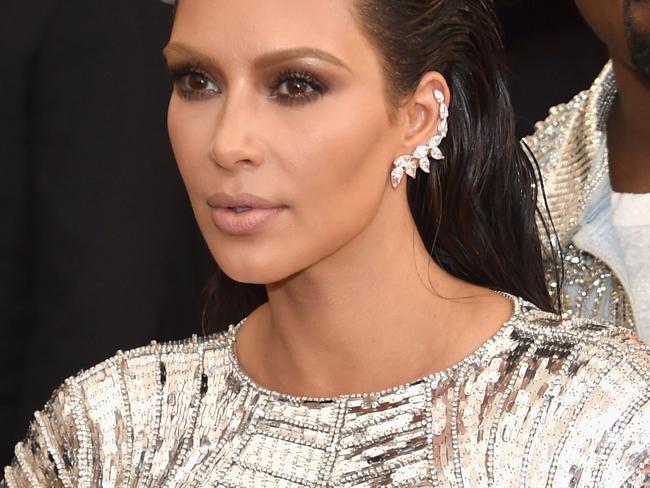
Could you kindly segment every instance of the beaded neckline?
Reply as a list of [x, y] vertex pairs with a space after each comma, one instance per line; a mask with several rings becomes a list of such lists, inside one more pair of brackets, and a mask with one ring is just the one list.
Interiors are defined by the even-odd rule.
[[345, 394], [332, 397], [315, 397], [292, 395], [276, 391], [263, 387], [256, 382], [242, 369], [235, 350], [237, 333], [244, 324], [247, 318], [245, 318], [235, 325], [231, 325], [227, 333], [228, 351], [232, 372], [237, 379], [248, 387], [262, 395], [296, 404], [309, 403], [317, 403], [328, 404], [355, 399], [374, 401], [378, 398], [403, 391], [412, 386], [450, 377], [465, 366], [474, 362], [485, 354], [490, 347], [509, 333], [514, 323], [521, 318], [523, 299], [505, 293], [497, 292], [510, 300], [513, 305], [513, 312], [510, 318], [502, 324], [498, 331], [474, 351], [459, 361], [446, 368], [407, 382], [382, 390], [373, 392]]

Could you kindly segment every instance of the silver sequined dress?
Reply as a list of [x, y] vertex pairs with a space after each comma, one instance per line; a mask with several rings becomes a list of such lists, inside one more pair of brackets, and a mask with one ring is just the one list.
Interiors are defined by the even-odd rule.
[[5, 470], [3, 486], [126, 487], [459, 487], [650, 487], [650, 349], [622, 328], [601, 327], [582, 321], [561, 321], [518, 299], [514, 315], [493, 338], [459, 364], [414, 382], [381, 392], [324, 399], [300, 398], [274, 393], [257, 385], [239, 368], [233, 347], [237, 328], [221, 335], [161, 345], [157, 344], [123, 353], [67, 381], [35, 418], [25, 441], [17, 445], [15, 462]]

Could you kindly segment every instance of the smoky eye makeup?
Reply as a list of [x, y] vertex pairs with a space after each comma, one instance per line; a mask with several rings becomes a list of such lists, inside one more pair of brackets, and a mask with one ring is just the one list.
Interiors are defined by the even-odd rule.
[[288, 105], [295, 105], [306, 104], [314, 101], [328, 92], [328, 85], [318, 76], [309, 70], [290, 68], [285, 68], [277, 73], [269, 86], [269, 98], [273, 99], [280, 103]]
[[169, 65], [169, 70], [176, 93], [182, 98], [189, 100], [201, 100], [219, 94], [221, 91], [218, 85], [206, 71], [196, 66], [189, 65]]
[[[314, 101], [328, 92], [329, 88], [325, 81], [311, 70], [300, 68], [289, 67], [278, 70], [273, 74], [269, 75], [270, 80], [264, 88], [267, 92], [266, 97], [282, 105], [304, 105]], [[207, 99], [222, 93], [220, 86], [207, 71], [193, 64], [170, 65], [168, 68], [176, 94], [187, 101], [198, 101]]]

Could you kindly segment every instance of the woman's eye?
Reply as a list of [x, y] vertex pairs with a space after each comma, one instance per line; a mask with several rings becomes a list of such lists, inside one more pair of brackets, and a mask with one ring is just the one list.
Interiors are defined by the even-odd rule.
[[314, 76], [305, 72], [287, 72], [280, 75], [272, 86], [272, 97], [282, 103], [306, 103], [323, 94], [327, 91], [326, 86], [322, 83]]
[[312, 87], [308, 81], [297, 79], [291, 79], [282, 83], [278, 88], [278, 93], [282, 95], [286, 95], [292, 97], [302, 97], [316, 91], [314, 87]]
[[199, 98], [208, 96], [219, 93], [219, 88], [211, 78], [207, 74], [197, 71], [190, 71], [178, 75], [174, 75], [174, 82], [179, 94], [186, 98]]

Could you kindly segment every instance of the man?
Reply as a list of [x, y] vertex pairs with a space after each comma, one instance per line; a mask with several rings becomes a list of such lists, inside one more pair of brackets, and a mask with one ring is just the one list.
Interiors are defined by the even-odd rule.
[[650, 0], [576, 0], [577, 5], [583, 16], [607, 47], [611, 58], [591, 87], [568, 103], [551, 109], [549, 117], [537, 125], [535, 133], [525, 140], [541, 165], [548, 206], [559, 238], [552, 248], [563, 252], [565, 274], [561, 290], [549, 263], [549, 284], [553, 293], [560, 293], [565, 313], [570, 316], [581, 316], [616, 325], [636, 329], [644, 340], [650, 340]]

